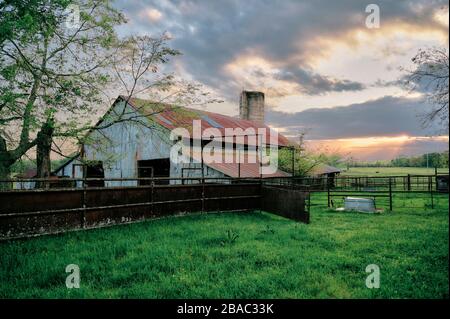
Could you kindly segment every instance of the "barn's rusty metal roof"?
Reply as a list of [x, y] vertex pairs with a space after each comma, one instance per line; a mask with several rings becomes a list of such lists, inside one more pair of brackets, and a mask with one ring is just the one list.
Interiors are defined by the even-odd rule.
[[[217, 163], [215, 162], [208, 162], [204, 160], [205, 165], [230, 177], [237, 178], [237, 177], [248, 178], [257, 178], [261, 177], [265, 178], [274, 177], [288, 177], [292, 175], [278, 169], [272, 174], [261, 174], [261, 169], [256, 152], [251, 155], [245, 152], [241, 154], [237, 150], [231, 151], [215, 150], [216, 154], [220, 156], [222, 160]], [[191, 158], [200, 163], [202, 161], [200, 152], [193, 152], [190, 156]], [[225, 159], [226, 153], [232, 157], [232, 163], [228, 163]], [[241, 156], [241, 163], [239, 163], [239, 156]]]
[[[227, 176], [235, 178], [239, 177], [246, 178], [257, 178], [261, 177], [260, 172], [260, 168], [259, 163], [241, 163], [240, 165], [237, 163], [211, 163], [207, 164], [204, 164], [226, 175]], [[275, 173], [271, 174], [266, 174], [262, 175], [263, 178], [274, 177], [287, 177], [291, 175], [278, 169]]]
[[[136, 110], [142, 114], [146, 115], [150, 119], [170, 130], [177, 128], [184, 128], [192, 135], [193, 120], [197, 120], [201, 121], [201, 129], [202, 131], [208, 128], [215, 128], [219, 130], [224, 138], [225, 136], [225, 128], [246, 130], [247, 129], [254, 129], [257, 133], [259, 128], [265, 128], [266, 132], [265, 143], [269, 145], [271, 132], [275, 131], [264, 124], [259, 124], [249, 120], [244, 120], [237, 118], [207, 111], [158, 103], [136, 98], [131, 98], [128, 103]], [[273, 144], [280, 146], [288, 146], [289, 142], [286, 137], [278, 133], [278, 138]], [[246, 138], [245, 144], [253, 144], [251, 138], [248, 142]], [[126, 100], [123, 96], [122, 99]]]

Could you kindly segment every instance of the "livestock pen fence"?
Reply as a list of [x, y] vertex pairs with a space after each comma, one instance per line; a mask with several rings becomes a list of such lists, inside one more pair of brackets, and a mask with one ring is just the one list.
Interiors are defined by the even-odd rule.
[[342, 176], [330, 178], [324, 177], [313, 177], [301, 178], [299, 177], [269, 180], [265, 183], [276, 183], [288, 185], [296, 189], [301, 189], [315, 194], [315, 201], [314, 205], [321, 205], [324, 203], [329, 207], [343, 207], [344, 197], [357, 197], [372, 198], [378, 206], [385, 208], [392, 211], [398, 208], [434, 208], [441, 201], [448, 201], [449, 184], [448, 186], [449, 175], [439, 174], [433, 175], [379, 176], [376, 177], [356, 176]]
[[[193, 212], [222, 212], [263, 210], [302, 222], [309, 222], [309, 193], [276, 183], [266, 185], [262, 179], [202, 178], [169, 178], [89, 179], [60, 179], [57, 184], [54, 179], [10, 180], [4, 182], [10, 185], [22, 185], [32, 182], [33, 188], [3, 189], [0, 193], [0, 239], [8, 239], [55, 233], [73, 230], [94, 228], [117, 224], [134, 222], [154, 218]], [[107, 186], [109, 182], [120, 186], [98, 187], [99, 184]]]
[[327, 183], [327, 207], [343, 206], [343, 198], [348, 196], [357, 197], [373, 198], [375, 203], [391, 211], [397, 209], [408, 208], [412, 209], [417, 208], [429, 208], [434, 209], [441, 200], [448, 200], [448, 196], [443, 196], [443, 194], [448, 193], [448, 175], [411, 175], [401, 176], [357, 177], [347, 176], [337, 178], [334, 183]]
[[387, 176], [363, 177], [359, 176], [355, 177], [349, 176], [338, 177], [332, 187], [336, 189], [356, 189], [361, 191], [368, 190], [387, 190], [390, 188], [394, 191], [423, 191], [421, 192], [437, 191], [448, 192], [448, 175], [408, 175], [404, 176]]
[[388, 190], [390, 186], [393, 191], [413, 191], [428, 192], [430, 191], [448, 193], [448, 185], [449, 175], [441, 174], [437, 175], [417, 175], [395, 176], [349, 176], [325, 177], [296, 177], [273, 179], [269, 179], [278, 183], [293, 184], [299, 188], [303, 188], [314, 191], [326, 191], [328, 188], [338, 190], [356, 190], [360, 191], [383, 190]]

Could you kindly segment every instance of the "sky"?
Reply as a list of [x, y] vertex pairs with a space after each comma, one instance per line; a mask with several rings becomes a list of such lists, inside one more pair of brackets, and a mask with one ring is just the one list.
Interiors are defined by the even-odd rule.
[[[215, 96], [223, 99], [224, 103], [208, 105], [207, 110], [233, 116], [238, 116], [239, 93], [244, 89], [263, 91], [266, 97], [266, 123], [295, 141], [302, 132], [310, 148], [319, 151], [337, 152], [362, 160], [390, 159], [402, 155], [412, 155], [448, 149], [448, 131], [444, 137], [437, 127], [422, 128], [420, 117], [427, 108], [427, 103], [423, 95], [406, 89], [400, 80], [412, 67], [411, 58], [421, 49], [432, 47], [448, 48], [448, 1], [416, 0], [375, 1], [347, 0], [334, 1], [272, 0], [138, 0], [116, 0], [114, 5], [125, 13], [129, 23], [117, 28], [120, 35], [138, 34], [156, 36], [166, 31], [172, 37], [171, 46], [183, 54], [172, 61], [173, 70], [183, 78], [200, 83]], [[377, 4], [380, 11], [380, 28], [368, 28], [366, 7], [371, 3]]]

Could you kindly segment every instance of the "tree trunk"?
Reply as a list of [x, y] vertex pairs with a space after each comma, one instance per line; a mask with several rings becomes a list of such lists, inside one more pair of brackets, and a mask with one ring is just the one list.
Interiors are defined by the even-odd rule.
[[[51, 164], [50, 155], [54, 129], [53, 125], [54, 123], [53, 119], [48, 119], [44, 124], [41, 129], [37, 136], [37, 151], [36, 155], [37, 165], [37, 178], [49, 178], [51, 173]], [[48, 188], [50, 183], [46, 182], [38, 182], [36, 184], [38, 188]]]
[[[11, 158], [10, 154], [7, 150], [6, 140], [1, 136], [0, 137], [0, 180], [5, 180], [10, 178], [11, 168], [14, 162]], [[0, 190], [3, 190], [12, 188], [12, 187], [11, 183], [2, 181], [0, 183]]]
[[9, 154], [5, 152], [0, 152], [0, 181], [1, 179], [0, 186], [0, 190], [4, 190], [11, 189], [13, 185], [9, 182], [5, 182], [4, 180], [6, 180], [10, 178], [11, 168], [12, 164], [10, 160], [9, 159]]

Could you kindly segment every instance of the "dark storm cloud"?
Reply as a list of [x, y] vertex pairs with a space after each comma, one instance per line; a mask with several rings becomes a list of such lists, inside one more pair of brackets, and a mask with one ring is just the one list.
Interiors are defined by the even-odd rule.
[[[142, 32], [153, 34], [168, 30], [175, 37], [173, 45], [184, 53], [182, 60], [185, 69], [197, 80], [218, 89], [226, 97], [235, 98], [237, 92], [245, 83], [230, 77], [222, 67], [243, 53], [252, 51], [270, 61], [274, 61], [283, 66], [281, 76], [303, 86], [303, 93], [314, 94], [330, 91], [359, 90], [364, 87], [360, 84], [344, 79], [330, 79], [310, 71], [306, 65], [306, 51], [312, 48], [304, 48], [303, 44], [317, 36], [340, 37], [350, 30], [364, 27], [366, 15], [364, 7], [371, 2], [343, 0], [339, 1], [319, 0], [310, 1], [288, 0], [279, 1], [267, 0], [217, 0], [213, 1], [197, 0], [164, 0], [136, 1], [122, 0], [117, 2], [133, 23], [121, 30], [126, 33]], [[381, 24], [394, 20], [437, 28], [443, 28], [431, 19], [435, 9], [447, 4], [444, 1], [416, 0], [376, 1], [381, 10]], [[157, 22], [145, 18], [144, 11], [150, 7], [159, 10], [163, 17]], [[321, 48], [315, 48], [319, 54]], [[293, 63], [296, 67], [290, 68]]]
[[420, 99], [411, 99], [391, 97], [385, 97], [380, 99], [342, 107], [326, 108], [315, 108], [292, 114], [270, 110], [267, 112], [266, 121], [270, 124], [276, 127], [282, 127], [287, 130], [284, 134], [296, 136], [301, 132], [307, 131], [307, 139], [327, 139], [360, 137], [381, 136], [397, 136], [403, 134], [414, 136], [424, 136], [428, 134], [433, 134], [439, 131], [437, 127], [425, 129], [421, 128], [421, 122], [420, 115], [425, 111], [428, 106]]
[[340, 92], [343, 91], [357, 91], [366, 88], [363, 84], [354, 81], [334, 79], [303, 69], [293, 66], [291, 66], [284, 69], [275, 76], [278, 79], [296, 83], [300, 85], [302, 93], [313, 95], [321, 94], [332, 91]]

